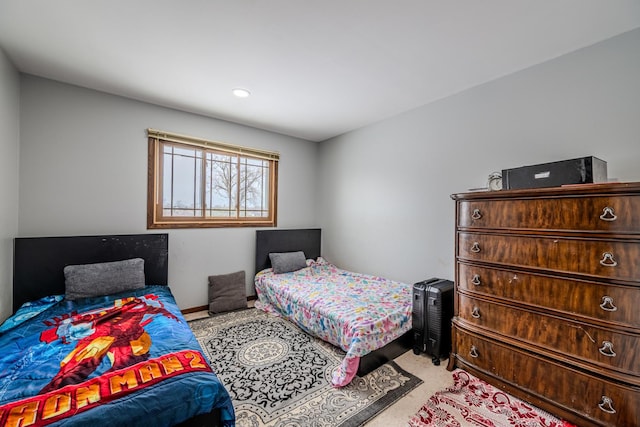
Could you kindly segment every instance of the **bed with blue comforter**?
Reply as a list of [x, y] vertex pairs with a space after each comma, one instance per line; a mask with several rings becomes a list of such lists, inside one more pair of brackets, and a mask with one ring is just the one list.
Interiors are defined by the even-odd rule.
[[14, 239], [14, 283], [13, 290], [14, 314], [0, 325], [0, 427], [17, 426], [150, 426], [218, 426], [229, 427], [235, 425], [234, 409], [227, 391], [207, 361], [200, 346], [184, 318], [167, 283], [168, 234], [125, 235], [22, 238]]
[[233, 408], [227, 391], [213, 372], [175, 302], [168, 286], [148, 286], [143, 289], [76, 301], [67, 301], [61, 296], [47, 297], [26, 305], [0, 327], [0, 426], [104, 426], [169, 426], [178, 424], [196, 415], [210, 412], [212, 408], [220, 408], [225, 425], [233, 425]]

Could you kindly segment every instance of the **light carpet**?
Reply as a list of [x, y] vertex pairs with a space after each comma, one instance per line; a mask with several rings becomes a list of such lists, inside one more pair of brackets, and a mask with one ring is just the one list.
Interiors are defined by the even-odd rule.
[[212, 366], [230, 394], [236, 411], [237, 425], [241, 427], [311, 426], [358, 426], [362, 425], [422, 383], [420, 379], [402, 369], [392, 361], [363, 377], [356, 377], [349, 385], [342, 388], [334, 388], [331, 384], [331, 371], [339, 365], [345, 354], [343, 351], [304, 332], [288, 320], [268, 314], [255, 308], [188, 322]]
[[506, 427], [510, 426], [525, 427], [576, 427], [571, 424], [558, 419], [550, 414], [496, 388], [463, 370], [457, 369], [453, 371], [454, 385], [446, 390], [435, 393], [410, 420], [408, 426], [413, 427], [461, 427], [468, 426], [491, 427]]

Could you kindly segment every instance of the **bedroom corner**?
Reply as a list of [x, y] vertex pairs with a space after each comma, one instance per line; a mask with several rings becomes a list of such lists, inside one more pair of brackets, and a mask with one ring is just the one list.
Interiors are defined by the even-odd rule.
[[18, 72], [2, 50], [0, 50], [0, 203], [0, 321], [4, 321], [12, 312], [11, 307], [12, 292], [11, 290], [13, 239], [17, 234], [18, 228], [18, 185], [19, 135], [19, 94], [20, 82]]

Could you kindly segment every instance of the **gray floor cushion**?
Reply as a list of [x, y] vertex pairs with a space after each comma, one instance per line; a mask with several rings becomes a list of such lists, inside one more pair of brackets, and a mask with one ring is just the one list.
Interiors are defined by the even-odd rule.
[[208, 277], [209, 286], [208, 290], [209, 312], [215, 314], [240, 309], [247, 308], [247, 301], [245, 285], [245, 270], [232, 273], [219, 275], [213, 275]]

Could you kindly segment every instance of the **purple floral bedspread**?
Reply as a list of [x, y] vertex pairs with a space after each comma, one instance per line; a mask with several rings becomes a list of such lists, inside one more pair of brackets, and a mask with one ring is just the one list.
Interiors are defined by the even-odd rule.
[[259, 309], [281, 315], [291, 320], [307, 332], [341, 348], [347, 353], [341, 366], [337, 367], [333, 374], [333, 386], [343, 386], [348, 384], [356, 373], [360, 357], [387, 344], [411, 329], [412, 289], [410, 285], [378, 277], [342, 270], [319, 257], [317, 261], [307, 260], [308, 267], [291, 273], [274, 274], [270, 268], [256, 274], [255, 285], [258, 298], [255, 306]]

